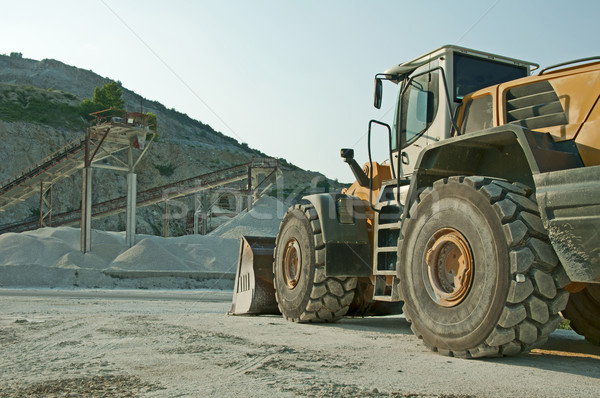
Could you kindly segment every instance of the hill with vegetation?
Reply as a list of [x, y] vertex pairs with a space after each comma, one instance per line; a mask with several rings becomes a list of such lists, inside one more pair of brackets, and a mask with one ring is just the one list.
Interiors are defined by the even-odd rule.
[[[85, 116], [91, 111], [99, 109], [93, 105], [94, 92], [108, 85], [119, 88], [124, 108], [130, 111], [139, 111], [142, 103], [143, 110], [156, 116], [160, 138], [152, 147], [137, 168], [139, 191], [248, 162], [254, 157], [278, 157], [274, 154], [265, 154], [242, 143], [183, 113], [167, 108], [159, 102], [146, 99], [123, 86], [120, 82], [102, 77], [91, 71], [77, 68], [49, 58], [41, 61], [23, 58], [19, 52], [8, 56], [0, 55], [0, 156], [5, 161], [0, 164], [0, 182], [5, 180], [83, 135], [88, 124]], [[318, 173], [302, 170], [283, 159], [279, 159], [284, 185], [279, 191], [280, 198], [289, 200], [316, 190], [339, 190], [342, 186]], [[94, 176], [93, 203], [126, 195], [125, 174], [114, 171], [98, 169]], [[81, 176], [77, 173], [53, 187], [54, 212], [70, 211], [80, 208]], [[162, 231], [163, 210], [158, 204], [138, 210], [138, 232], [159, 235]], [[39, 198], [33, 198], [0, 214], [0, 225], [35, 216], [39, 211]], [[109, 230], [124, 230], [124, 215], [117, 215], [94, 221], [94, 228]], [[172, 235], [185, 234], [185, 220], [174, 220], [170, 228]], [[188, 207], [193, 208], [193, 198], [187, 198]]]

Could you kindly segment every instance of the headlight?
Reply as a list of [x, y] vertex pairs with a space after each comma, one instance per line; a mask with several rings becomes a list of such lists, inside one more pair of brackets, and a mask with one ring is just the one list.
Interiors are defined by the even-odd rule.
[[354, 217], [353, 198], [346, 196], [342, 196], [337, 199], [336, 204], [336, 210], [338, 221], [342, 224], [354, 224]]

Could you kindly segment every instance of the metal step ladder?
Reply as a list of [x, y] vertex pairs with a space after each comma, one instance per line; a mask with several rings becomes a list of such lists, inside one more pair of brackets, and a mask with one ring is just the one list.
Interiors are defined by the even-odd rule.
[[396, 272], [397, 266], [397, 247], [401, 224], [400, 220], [402, 215], [403, 207], [395, 199], [378, 203], [373, 207], [377, 210], [374, 217], [373, 260], [373, 264], [375, 279], [374, 299], [380, 301], [386, 301], [390, 302], [399, 301], [401, 296], [398, 290], [399, 286]]

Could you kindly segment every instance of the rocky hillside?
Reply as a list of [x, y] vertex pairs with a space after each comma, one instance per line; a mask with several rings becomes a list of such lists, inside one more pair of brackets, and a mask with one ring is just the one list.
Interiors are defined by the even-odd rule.
[[[84, 98], [92, 98], [94, 89], [111, 81], [90, 71], [70, 66], [55, 60], [34, 60], [0, 55], [0, 159], [0, 182], [26, 168], [85, 133], [86, 122], [75, 110]], [[217, 131], [211, 127], [154, 101], [150, 101], [122, 86], [124, 100], [128, 110], [138, 111], [143, 103], [143, 110], [157, 115], [160, 137], [138, 167], [138, 191], [247, 162], [254, 156], [268, 156], [277, 158], [277, 154], [265, 154]], [[317, 173], [301, 170], [280, 158], [285, 189], [283, 200], [325, 185], [334, 190], [340, 188], [338, 184]], [[126, 195], [125, 177], [122, 173], [105, 170], [95, 172], [93, 199], [94, 203]], [[80, 175], [78, 173], [54, 186], [54, 213], [80, 208]], [[154, 205], [138, 210], [138, 232], [158, 235], [163, 231], [162, 206]], [[39, 208], [39, 196], [0, 214], [0, 225], [18, 221], [34, 216]], [[94, 221], [94, 228], [113, 230], [124, 230], [124, 214]], [[186, 217], [173, 221], [170, 230], [171, 235], [185, 234]], [[188, 198], [185, 202], [191, 211], [193, 207], [193, 198]]]

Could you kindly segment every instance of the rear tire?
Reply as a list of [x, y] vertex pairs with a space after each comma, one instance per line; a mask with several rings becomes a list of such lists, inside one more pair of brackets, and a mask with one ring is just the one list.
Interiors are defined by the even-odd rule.
[[404, 238], [399, 245], [403, 258], [400, 274], [405, 305], [404, 311], [414, 333], [433, 350], [445, 355], [469, 358], [517, 354], [543, 344], [559, 322], [558, 312], [564, 308], [569, 295], [564, 290], [564, 274], [540, 220], [537, 206], [530, 189], [522, 185], [480, 177], [453, 177], [434, 182], [433, 187], [426, 189], [412, 206], [402, 234]]
[[399, 315], [403, 313], [403, 301], [396, 302], [376, 301], [373, 300], [374, 287], [370, 278], [366, 277], [358, 278], [357, 285], [354, 294], [354, 298], [346, 315], [354, 317], [377, 316]]
[[296, 322], [333, 322], [339, 320], [345, 315], [354, 296], [357, 278], [353, 277], [327, 277], [325, 273], [325, 246], [317, 213], [311, 205], [296, 205], [289, 209], [282, 222], [277, 236], [274, 257], [274, 281], [275, 293], [279, 309], [286, 319]]
[[600, 284], [588, 284], [583, 290], [577, 293], [571, 293], [566, 308], [562, 313], [564, 317], [570, 320], [570, 326], [574, 331], [583, 336], [591, 343], [596, 345], [600, 345]]

